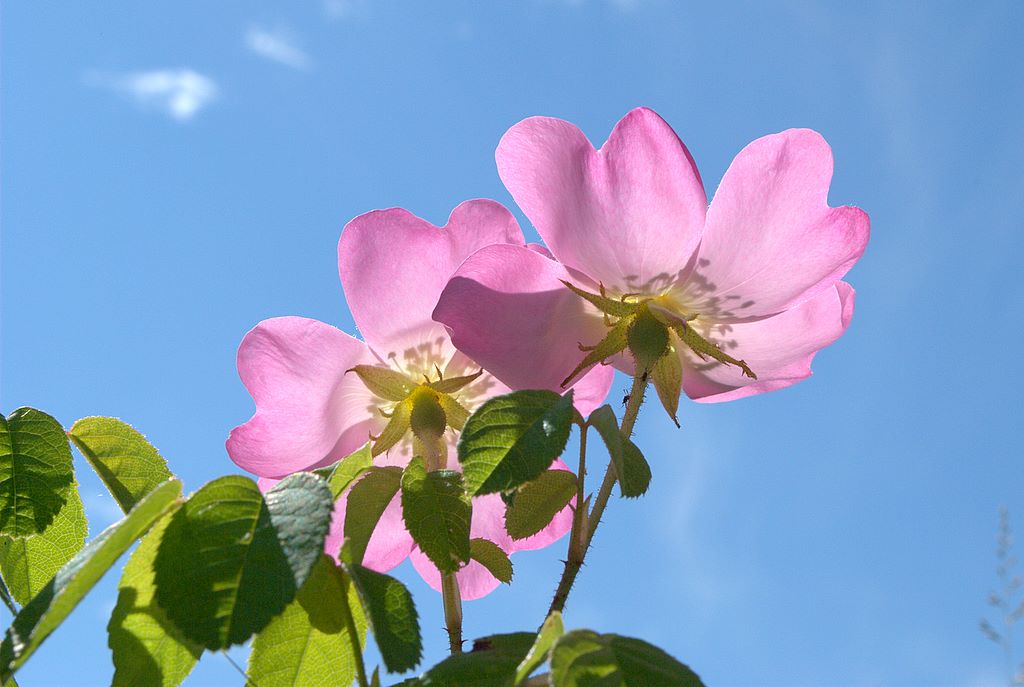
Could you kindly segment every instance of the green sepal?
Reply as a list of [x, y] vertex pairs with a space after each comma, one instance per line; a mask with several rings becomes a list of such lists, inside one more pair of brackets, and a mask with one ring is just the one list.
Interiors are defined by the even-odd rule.
[[669, 343], [669, 329], [653, 315], [647, 307], [643, 306], [629, 324], [627, 332], [627, 340], [629, 349], [634, 358], [638, 370], [648, 372], [666, 354]]
[[464, 388], [476, 380], [483, 374], [483, 369], [473, 374], [448, 378], [428, 383], [429, 387], [443, 394], [452, 394]]
[[562, 388], [567, 386], [583, 371], [626, 349], [629, 343], [628, 337], [629, 327], [632, 317], [624, 317], [616, 323], [599, 343], [591, 349], [581, 345], [581, 350], [589, 351], [583, 359], [561, 383]]
[[560, 280], [567, 288], [580, 297], [589, 302], [605, 314], [615, 317], [623, 317], [632, 314], [636, 309], [636, 305], [605, 296], [603, 287], [601, 287], [601, 295], [594, 294], [578, 288], [568, 281]]
[[665, 354], [657, 361], [651, 370], [649, 378], [655, 389], [662, 405], [676, 426], [680, 426], [677, 416], [678, 408], [682, 386], [682, 366], [680, 358], [674, 344], [670, 343]]
[[381, 434], [376, 437], [371, 437], [373, 442], [371, 454], [375, 457], [387, 451], [402, 440], [411, 427], [411, 418], [414, 405], [412, 399], [405, 399], [396, 405], [392, 415]]
[[364, 384], [372, 393], [385, 400], [396, 402], [402, 401], [410, 395], [415, 388], [415, 384], [404, 374], [388, 368], [374, 365], [357, 365], [346, 372], [355, 372]]
[[699, 357], [704, 361], [709, 357], [721, 363], [735, 366], [740, 368], [744, 375], [756, 381], [757, 376], [743, 360], [739, 360], [722, 351], [717, 345], [700, 336], [689, 323], [678, 321], [672, 324], [672, 328], [682, 341], [686, 345]]
[[454, 398], [447, 394], [439, 394], [438, 400], [445, 415], [448, 426], [457, 431], [461, 431], [470, 415], [469, 411]]

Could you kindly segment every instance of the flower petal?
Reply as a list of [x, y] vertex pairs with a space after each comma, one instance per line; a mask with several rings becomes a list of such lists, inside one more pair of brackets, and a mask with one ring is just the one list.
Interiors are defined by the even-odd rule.
[[510, 388], [561, 390], [560, 384], [584, 356], [578, 343], [594, 344], [604, 336], [605, 328], [600, 315], [559, 281], [573, 279], [562, 265], [528, 248], [508, 245], [492, 245], [475, 253], [462, 264], [444, 290], [433, 313], [434, 319], [448, 326], [454, 345]]
[[365, 344], [322, 322], [300, 317], [283, 317], [263, 321], [246, 334], [238, 350], [237, 365], [241, 379], [256, 403], [256, 412], [248, 422], [232, 430], [226, 444], [229, 455], [239, 467], [263, 477], [282, 477], [293, 472], [328, 464], [347, 455], [366, 442], [370, 433], [379, 431], [382, 419], [373, 412], [374, 400], [357, 376], [344, 373], [354, 365], [375, 362]]
[[568, 121], [536, 116], [516, 124], [503, 136], [495, 155], [501, 179], [559, 261], [617, 292], [652, 292], [673, 283], [689, 261], [700, 240], [706, 209], [706, 196], [693, 158], [668, 124], [652, 110], [637, 107], [620, 120], [602, 148], [597, 152], [582, 132]]
[[343, 230], [338, 246], [339, 272], [351, 312], [364, 339], [383, 360], [396, 355], [399, 363], [406, 363], [417, 372], [431, 369], [434, 362], [443, 365], [451, 351], [443, 328], [431, 320], [431, 313], [441, 291], [451, 275], [463, 260], [479, 248], [496, 242], [523, 245], [524, 239], [516, 221], [509, 211], [497, 202], [488, 200], [469, 200], [453, 209], [446, 226], [439, 228], [401, 208], [369, 212], [350, 221]]
[[700, 402], [723, 402], [787, 387], [811, 376], [811, 362], [817, 352], [840, 337], [850, 324], [856, 292], [846, 282], [837, 282], [833, 287], [791, 309], [774, 316], [755, 321], [713, 326], [709, 332], [700, 332], [720, 345], [733, 357], [744, 360], [759, 377], [756, 381], [746, 377], [735, 367], [700, 361], [688, 353], [683, 355], [683, 389], [689, 397]]
[[756, 140], [741, 151], [733, 161], [711, 203], [696, 267], [686, 283], [684, 300], [701, 313], [711, 313], [720, 322], [772, 315], [830, 289], [833, 283], [844, 275], [863, 253], [869, 236], [869, 217], [861, 209], [850, 207], [829, 208], [827, 197], [833, 169], [831, 149], [817, 132], [798, 128]]

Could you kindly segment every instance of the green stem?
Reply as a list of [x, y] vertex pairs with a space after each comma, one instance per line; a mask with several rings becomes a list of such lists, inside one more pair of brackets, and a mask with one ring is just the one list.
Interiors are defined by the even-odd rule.
[[443, 604], [446, 626], [449, 638], [450, 653], [454, 655], [462, 653], [462, 617], [461, 596], [455, 574], [442, 574], [442, 590]]
[[[362, 648], [360, 642], [356, 625], [349, 604], [347, 584], [343, 592], [341, 604], [345, 622], [355, 661], [359, 687], [369, 687], [364, 664]], [[349, 579], [348, 584], [352, 584]]]
[[[613, 461], [609, 461], [604, 477], [589, 515], [585, 515], [582, 511], [583, 506], [582, 499], [586, 443], [586, 427], [581, 433], [581, 450], [578, 501], [569, 546], [569, 551], [562, 575], [548, 611], [548, 615], [555, 611], [562, 612], [579, 571], [582, 566], [594, 535], [617, 479]], [[642, 373], [635, 376], [629, 398], [620, 426], [620, 432], [627, 438], [631, 436], [647, 388], [647, 375]]]

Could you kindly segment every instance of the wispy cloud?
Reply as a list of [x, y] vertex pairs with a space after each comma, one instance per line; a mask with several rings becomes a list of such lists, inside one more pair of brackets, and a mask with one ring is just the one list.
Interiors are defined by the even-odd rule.
[[351, 17], [362, 13], [365, 8], [363, 0], [324, 0], [324, 9], [329, 17], [337, 19], [342, 19]]
[[91, 73], [86, 76], [86, 83], [111, 90], [132, 100], [144, 108], [158, 110], [180, 121], [188, 121], [214, 100], [218, 91], [216, 83], [206, 76], [187, 68], [134, 72], [117, 75]]
[[281, 29], [271, 30], [258, 27], [250, 27], [246, 33], [245, 40], [247, 47], [254, 53], [260, 56], [295, 69], [307, 69], [310, 65], [310, 58], [296, 43], [295, 37], [289, 32]]

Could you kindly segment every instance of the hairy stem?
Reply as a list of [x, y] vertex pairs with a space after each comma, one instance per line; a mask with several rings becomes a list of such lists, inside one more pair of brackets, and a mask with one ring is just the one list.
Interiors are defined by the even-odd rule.
[[[359, 687], [370, 687], [367, 679], [363, 657], [363, 653], [353, 615], [349, 604], [348, 589], [348, 584], [342, 594], [342, 601], [341, 605], [347, 632], [354, 656]], [[348, 580], [346, 575], [346, 581], [351, 585], [351, 581]]]
[[[617, 478], [613, 462], [609, 461], [602, 483], [596, 496], [591, 512], [587, 516], [582, 511], [583, 505], [582, 500], [578, 500], [569, 546], [569, 551], [562, 575], [547, 614], [563, 611], [570, 592], [588, 551], [595, 532], [599, 524]], [[634, 377], [632, 387], [620, 426], [620, 431], [624, 437], [630, 438], [643, 401], [647, 385], [647, 374], [639, 373]], [[583, 482], [585, 465], [586, 427], [581, 433], [581, 454], [578, 498], [582, 499]]]
[[461, 597], [455, 574], [443, 574], [442, 579], [442, 588], [443, 604], [446, 627], [449, 637], [450, 653], [454, 655], [462, 653], [462, 614]]

